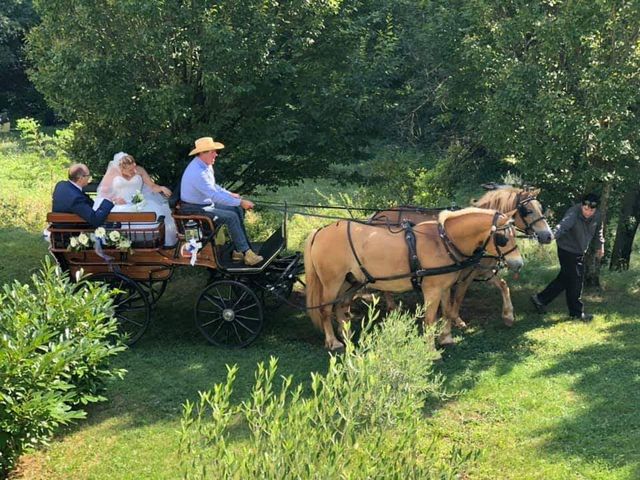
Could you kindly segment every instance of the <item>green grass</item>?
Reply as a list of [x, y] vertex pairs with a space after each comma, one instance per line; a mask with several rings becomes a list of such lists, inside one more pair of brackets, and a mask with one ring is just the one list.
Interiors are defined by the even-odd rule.
[[[563, 297], [556, 300], [547, 316], [534, 314], [527, 297], [544, 286], [557, 272], [553, 248], [524, 247], [528, 263], [519, 280], [509, 279], [517, 318], [513, 328], [502, 326], [499, 293], [481, 284], [473, 285], [461, 313], [471, 326], [467, 332], [456, 332], [456, 345], [446, 350], [437, 369], [447, 377], [447, 389], [454, 394], [449, 400], [426, 406], [424, 416], [425, 435], [435, 432], [443, 435], [436, 448], [452, 445], [481, 450], [479, 459], [468, 466], [467, 479], [640, 479], [640, 419], [637, 413], [637, 394], [640, 381], [640, 284], [636, 251], [631, 271], [622, 273], [603, 272], [604, 291], [586, 291], [586, 305], [597, 317], [589, 324], [567, 320]], [[181, 403], [225, 378], [227, 363], [241, 366], [233, 399], [239, 401], [248, 398], [256, 364], [272, 355], [279, 357], [279, 373], [306, 382], [310, 372], [326, 370], [327, 355], [322, 346], [322, 335], [314, 330], [305, 314], [286, 308], [269, 313], [266, 330], [256, 343], [245, 350], [223, 350], [209, 346], [197, 332], [192, 319], [192, 306], [207, 277], [205, 271], [184, 267], [178, 271], [156, 309], [152, 325], [140, 342], [117, 359], [117, 366], [129, 370], [124, 380], [111, 382], [106, 393], [108, 401], [90, 408], [88, 419], [60, 433], [49, 448], [24, 456], [15, 478], [34, 479], [172, 479], [180, 477], [177, 452]], [[0, 227], [0, 281], [27, 280], [46, 252], [37, 218], [48, 210], [46, 186], [49, 178], [28, 182], [29, 169], [20, 171], [29, 160], [13, 141], [0, 141], [0, 200], [7, 191], [34, 217], [24, 224], [16, 215]], [[291, 201], [318, 202], [323, 197], [307, 184], [296, 194], [294, 189], [278, 194]], [[311, 221], [301, 218], [290, 223], [297, 249]], [[255, 232], [262, 229], [265, 214], [253, 218]], [[327, 183], [322, 188], [335, 195], [338, 188]]]

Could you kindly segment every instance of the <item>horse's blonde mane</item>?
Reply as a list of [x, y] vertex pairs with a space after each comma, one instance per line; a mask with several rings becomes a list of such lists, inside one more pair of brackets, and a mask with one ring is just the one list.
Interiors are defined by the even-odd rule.
[[524, 192], [524, 190], [520, 188], [508, 186], [486, 192], [481, 198], [472, 202], [473, 207], [493, 209], [503, 212], [505, 212], [512, 210], [517, 207], [518, 195]]
[[457, 217], [472, 213], [479, 213], [487, 215], [494, 215], [493, 211], [481, 208], [475, 207], [469, 207], [462, 209], [453, 211], [447, 210], [441, 211], [438, 217], [438, 221], [443, 224], [448, 220], [452, 218], [457, 218]]

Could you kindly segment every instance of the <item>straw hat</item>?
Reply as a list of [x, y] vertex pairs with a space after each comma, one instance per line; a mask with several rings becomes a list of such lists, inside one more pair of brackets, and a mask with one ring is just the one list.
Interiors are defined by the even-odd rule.
[[189, 156], [198, 154], [198, 153], [215, 150], [219, 150], [224, 148], [223, 143], [215, 142], [212, 137], [203, 137], [195, 140], [195, 148], [189, 152]]

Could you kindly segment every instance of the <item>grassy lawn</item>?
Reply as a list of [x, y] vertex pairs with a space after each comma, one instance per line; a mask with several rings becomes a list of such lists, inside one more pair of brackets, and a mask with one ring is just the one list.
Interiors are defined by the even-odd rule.
[[[590, 324], [567, 320], [564, 299], [558, 298], [546, 316], [536, 315], [528, 303], [528, 296], [546, 284], [557, 272], [552, 247], [524, 246], [528, 264], [519, 280], [509, 280], [517, 319], [513, 328], [505, 328], [500, 321], [500, 295], [481, 283], [473, 286], [461, 313], [471, 326], [466, 332], [457, 332], [456, 345], [446, 350], [437, 369], [446, 376], [447, 389], [454, 394], [446, 401], [425, 407], [424, 424], [426, 431], [441, 434], [438, 447], [454, 445], [480, 452], [477, 460], [469, 465], [465, 479], [640, 479], [640, 419], [637, 413], [637, 394], [640, 381], [640, 279], [636, 252], [631, 271], [622, 273], [603, 272], [604, 291], [586, 291], [587, 308], [597, 316]], [[238, 402], [249, 397], [256, 363], [273, 355], [279, 358], [279, 375], [293, 375], [298, 382], [308, 382], [310, 372], [325, 371], [328, 356], [322, 345], [322, 338], [304, 314], [285, 307], [268, 313], [267, 329], [253, 346], [239, 351], [217, 349], [207, 344], [195, 329], [192, 316], [193, 303], [207, 279], [204, 271], [184, 267], [178, 271], [156, 309], [151, 327], [136, 346], [120, 355], [116, 363], [129, 371], [124, 379], [108, 384], [107, 402], [90, 408], [88, 419], [60, 433], [48, 448], [24, 456], [14, 478], [35, 479], [179, 479], [178, 444], [182, 403], [225, 378], [227, 363], [240, 365], [234, 398]], [[29, 184], [27, 172], [12, 175], [11, 171], [23, 158], [14, 142], [0, 141], [0, 201], [10, 202], [31, 215], [26, 222], [16, 216], [3, 220], [0, 230], [0, 282], [25, 281], [47, 253], [41, 236], [43, 216], [49, 208], [50, 178]], [[296, 192], [292, 190], [276, 195], [295, 201], [320, 201], [311, 183]], [[310, 221], [300, 218], [291, 222], [292, 248], [298, 248]], [[255, 229], [262, 220], [259, 215], [253, 219]], [[339, 190], [332, 186], [327, 188], [333, 195]]]

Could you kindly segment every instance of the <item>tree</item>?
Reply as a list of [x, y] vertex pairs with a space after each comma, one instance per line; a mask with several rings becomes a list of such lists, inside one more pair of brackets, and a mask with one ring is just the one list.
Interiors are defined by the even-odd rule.
[[0, 86], [0, 112], [7, 110], [14, 119], [20, 116], [35, 116], [52, 121], [52, 113], [47, 108], [41, 95], [36, 91], [26, 75], [26, 61], [24, 51], [24, 38], [29, 29], [38, 23], [39, 19], [34, 10], [30, 0], [4, 0], [0, 5]]
[[[153, 0], [112, 2], [108, 1], [35, 1], [42, 23], [30, 33], [30, 56], [35, 66], [30, 76], [52, 106], [68, 120], [82, 124], [76, 135], [75, 157], [85, 159], [97, 172], [105, 167], [111, 153], [125, 149], [170, 184], [178, 178], [185, 165], [186, 155], [195, 138], [211, 134], [227, 146], [218, 165], [220, 177], [240, 191], [249, 191], [259, 184], [274, 186], [325, 174], [331, 164], [361, 159], [373, 125], [365, 118], [379, 88], [349, 76], [360, 47], [368, 51], [386, 40], [351, 24], [350, 6], [336, 0], [296, 0], [281, 2], [274, 0], [200, 1], [169, 3]], [[374, 39], [367, 44], [354, 41], [365, 33]]]
[[[640, 4], [629, 1], [557, 2], [535, 2], [477, 0], [463, 4], [460, 14], [467, 24], [464, 37], [458, 46], [460, 62], [443, 91], [452, 115], [464, 123], [467, 133], [499, 157], [505, 159], [530, 182], [542, 187], [544, 197], [555, 209], [562, 210], [586, 191], [595, 190], [602, 193], [604, 214], [607, 218], [606, 205], [619, 200], [629, 179], [638, 178], [640, 145], [637, 126], [640, 89], [640, 51], [638, 47], [640, 16]], [[597, 281], [597, 271], [588, 271], [588, 280]]]

